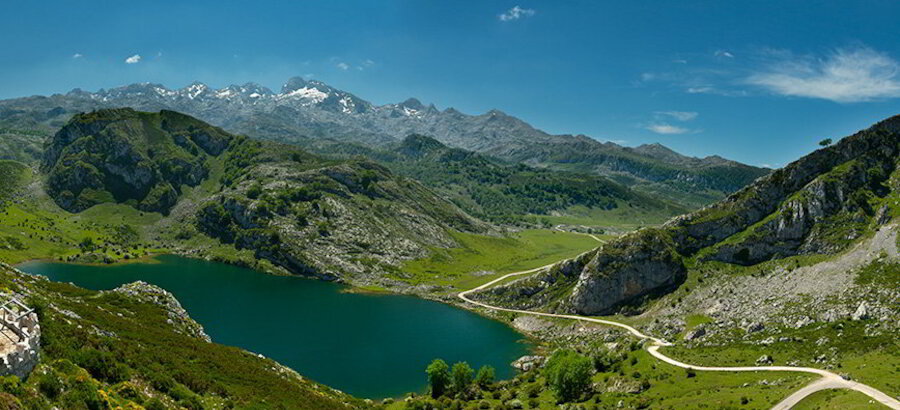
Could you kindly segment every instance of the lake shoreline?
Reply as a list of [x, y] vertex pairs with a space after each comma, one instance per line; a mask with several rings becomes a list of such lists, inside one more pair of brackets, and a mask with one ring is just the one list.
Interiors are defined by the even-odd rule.
[[[203, 324], [214, 341], [264, 355], [311, 378], [361, 397], [401, 397], [410, 392], [418, 392], [424, 381], [419, 375], [430, 360], [439, 357], [449, 361], [465, 360], [475, 365], [490, 364], [504, 374], [503, 378], [512, 378], [516, 374], [510, 363], [521, 356], [536, 352], [541, 342], [517, 329], [510, 322], [452, 301], [446, 297], [384, 291], [375, 292], [332, 281], [292, 281], [293, 278], [309, 279], [308, 277], [274, 275], [247, 268], [196, 258], [168, 254], [117, 264], [90, 265], [55, 261], [31, 261], [17, 264], [16, 268], [25, 268], [33, 275], [41, 275], [59, 282], [72, 282], [79, 286], [95, 290], [111, 288], [138, 280], [145, 280], [175, 294], [191, 315]], [[300, 362], [291, 359], [295, 347], [307, 348], [319, 342], [304, 337], [333, 337], [330, 333], [346, 334], [339, 340], [378, 345], [377, 340], [396, 340], [381, 348], [395, 353], [383, 353], [402, 362], [421, 363], [409, 372], [414, 388], [406, 388], [389, 395], [362, 393], [356, 389], [368, 390], [377, 388], [377, 383], [372, 387], [349, 387], [341, 379], [321, 374]], [[292, 323], [293, 330], [277, 326], [264, 334], [278, 334], [279, 338], [245, 343], [235, 337], [222, 337], [222, 317], [228, 317], [229, 305], [242, 304], [252, 310], [269, 311], [267, 322]], [[278, 339], [290, 341], [294, 347], [280, 353], [272, 347], [281, 343]], [[328, 321], [329, 330], [305, 323], [309, 320]], [[215, 309], [198, 307], [198, 300], [214, 300]], [[102, 275], [87, 275], [95, 268], [113, 268]], [[421, 357], [422, 352], [448, 350], [447, 354], [426, 354], [428, 359]], [[346, 323], [347, 327], [333, 328], [334, 319]], [[179, 265], [177, 273], [158, 273]], [[68, 272], [65, 276], [55, 275], [46, 269]], [[313, 315], [299, 316], [290, 312], [309, 312]], [[451, 351], [470, 349], [462, 356]], [[205, 268], [195, 276], [183, 274]], [[88, 282], [76, 280], [77, 276], [91, 278]], [[411, 306], [397, 310], [389, 306]], [[471, 323], [465, 327], [454, 330], [463, 323]], [[406, 352], [411, 346], [420, 346], [413, 351]], [[398, 367], [396, 363], [391, 363], [386, 369]], [[174, 277], [178, 278], [174, 286], [169, 286]], [[270, 290], [258, 286], [269, 283]], [[338, 319], [343, 314], [351, 314], [343, 320]], [[308, 357], [334, 357], [316, 354]], [[374, 356], [366, 356], [362, 360], [372, 360]], [[416, 330], [424, 324], [429, 329]], [[298, 303], [308, 299], [312, 300], [307, 304]], [[342, 350], [346, 356], [355, 353]], [[210, 288], [200, 284], [216, 284]], [[155, 277], [146, 277], [151, 271]], [[239, 299], [251, 299], [249, 303]]]

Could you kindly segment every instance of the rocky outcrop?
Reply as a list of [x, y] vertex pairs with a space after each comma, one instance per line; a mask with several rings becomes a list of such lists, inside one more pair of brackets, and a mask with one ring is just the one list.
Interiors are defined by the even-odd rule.
[[202, 326], [191, 318], [175, 297], [169, 292], [157, 286], [142, 281], [138, 281], [117, 287], [111, 291], [131, 297], [143, 302], [153, 304], [159, 306], [167, 312], [168, 318], [168, 322], [172, 325], [176, 332], [182, 333], [211, 343], [211, 338], [206, 334]]
[[341, 279], [360, 285], [379, 283], [390, 286], [404, 274], [399, 268], [404, 260], [422, 257], [430, 252], [429, 247], [452, 247], [456, 244], [448, 229], [483, 233], [488, 226], [468, 216], [454, 205], [414, 182], [396, 177], [383, 167], [370, 162], [324, 163], [319, 166], [301, 165], [295, 161], [274, 158], [246, 166], [231, 186], [202, 202], [196, 215], [195, 225], [199, 231], [239, 248], [252, 250], [257, 258], [265, 259], [293, 273], [318, 277], [329, 280]]
[[829, 237], [839, 232], [841, 237], [851, 239], [861, 233], [850, 230], [853, 224], [865, 224], [874, 216], [876, 221], [884, 218], [879, 218], [868, 202], [870, 196], [884, 195], [888, 190], [882, 186], [896, 165], [893, 159], [879, 155], [863, 155], [819, 176], [782, 202], [775, 212], [757, 224], [747, 229], [747, 233], [735, 241], [728, 241], [716, 247], [715, 252], [703, 259], [742, 264], [753, 264], [770, 259], [775, 255], [788, 256], [803, 253], [831, 252], [840, 248], [841, 242]]
[[[830, 252], [842, 249], [865, 231], [872, 221], [885, 224], [891, 218], [888, 210], [873, 210], [869, 205], [898, 187], [885, 185], [896, 170], [900, 151], [900, 115], [842, 140], [835, 145], [814, 152], [765, 177], [714, 205], [674, 219], [659, 228], [650, 228], [612, 241], [590, 255], [590, 261], [576, 260], [561, 265], [581, 271], [576, 284], [564, 281], [554, 283], [544, 280], [551, 273], [543, 272], [476, 295], [509, 306], [521, 307], [532, 303], [520, 299], [538, 297], [541, 307], [587, 314], [608, 313], [621, 304], [642, 296], [665, 290], [683, 280], [686, 271], [681, 258], [697, 256], [702, 259], [748, 264], [793, 254]], [[571, 294], [563, 304], [553, 304], [571, 288]]]
[[835, 145], [818, 150], [758, 180], [722, 201], [700, 210], [669, 221], [663, 228], [672, 234], [679, 253], [691, 254], [702, 248], [712, 245], [749, 227], [775, 212], [784, 201], [821, 175], [828, 173], [840, 165], [859, 158], [865, 158], [865, 162], [878, 162], [884, 167], [892, 167], [895, 159], [900, 155], [900, 139], [896, 131], [900, 116], [895, 116], [868, 129], [843, 139]]
[[686, 270], [670, 239], [662, 232], [655, 230], [643, 230], [607, 244], [600, 249], [583, 269], [568, 302], [571, 309], [580, 314], [595, 314], [604, 313], [619, 304], [640, 296], [675, 285], [684, 280]]
[[220, 154], [226, 149], [231, 138], [227, 133], [187, 116], [169, 111], [157, 113], [143, 113], [128, 109], [111, 109], [79, 114], [72, 118], [48, 143], [41, 168], [48, 174], [47, 191], [61, 207], [69, 211], [78, 212], [102, 202], [133, 202], [138, 209], [166, 213], [175, 204], [182, 185], [195, 186], [207, 178], [209, 172], [205, 156]]

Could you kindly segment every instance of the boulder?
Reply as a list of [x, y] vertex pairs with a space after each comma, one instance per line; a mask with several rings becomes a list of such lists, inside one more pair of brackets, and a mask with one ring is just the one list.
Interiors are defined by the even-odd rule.
[[705, 335], [706, 335], [706, 331], [704, 327], [703, 326], [699, 326], [685, 334], [684, 339], [684, 340], [689, 341], [697, 339]]
[[868, 307], [865, 301], [862, 301], [858, 307], [851, 317], [854, 320], [865, 320], [869, 318]]
[[754, 322], [750, 324], [749, 324], [745, 329], [747, 333], [754, 333], [760, 331], [764, 329], [764, 325], [762, 323], [758, 322]]
[[544, 358], [543, 356], [530, 355], [526, 355], [521, 357], [510, 364], [513, 366], [513, 367], [521, 371], [526, 372], [543, 364]]

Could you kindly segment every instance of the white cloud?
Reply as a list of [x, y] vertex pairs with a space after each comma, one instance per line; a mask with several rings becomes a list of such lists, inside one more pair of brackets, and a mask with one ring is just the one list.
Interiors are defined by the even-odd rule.
[[716, 50], [714, 54], [715, 57], [719, 57], [734, 58], [733, 54], [726, 50]]
[[498, 16], [501, 21], [512, 21], [521, 19], [521, 18], [533, 16], [537, 12], [533, 9], [529, 9], [523, 8], [517, 5], [503, 13]]
[[347, 63], [343, 62], [341, 62], [336, 65], [336, 67], [339, 69], [345, 71], [349, 69], [350, 67]]
[[72, 58], [75, 59], [79, 59], [83, 57], [83, 55], [79, 53], [76, 53], [72, 55]]
[[779, 59], [762, 72], [758, 72], [747, 77], [746, 82], [766, 89], [780, 95], [823, 99], [844, 103], [859, 102], [900, 97], [900, 63], [885, 54], [866, 47], [859, 47], [852, 49], [838, 49], [824, 58], [816, 58], [808, 56], [797, 57], [790, 53], [778, 53]]
[[135, 64], [141, 61], [142, 57], [138, 54], [135, 54], [125, 59], [125, 63], [130, 64]]
[[658, 134], [670, 135], [677, 134], [684, 134], [690, 132], [691, 130], [669, 124], [663, 123], [648, 125], [646, 129]]
[[374, 61], [370, 59], [366, 59], [363, 63], [363, 65], [368, 67], [373, 66], [376, 64]]
[[687, 111], [658, 111], [653, 114], [658, 117], [668, 117], [682, 122], [686, 121], [690, 121], [694, 119], [699, 115], [697, 112]]
[[702, 87], [688, 87], [686, 91], [690, 94], [705, 94], [714, 93], [715, 89], [712, 87], [704, 86], [700, 86]]

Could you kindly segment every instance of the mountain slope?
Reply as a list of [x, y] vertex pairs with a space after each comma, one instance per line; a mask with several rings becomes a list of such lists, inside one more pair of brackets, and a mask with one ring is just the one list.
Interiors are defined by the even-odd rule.
[[477, 153], [447, 146], [433, 138], [417, 134], [411, 134], [398, 143], [389, 144], [379, 149], [356, 144], [319, 142], [312, 148], [318, 152], [340, 157], [364, 156], [384, 164], [397, 174], [417, 179], [451, 200], [472, 215], [496, 221], [514, 221], [526, 215], [546, 215], [566, 212], [569, 207], [578, 206], [607, 211], [623, 207], [636, 214], [658, 216], [664, 219], [683, 212], [682, 208], [638, 192], [600, 176], [552, 170], [505, 162]]
[[83, 210], [102, 202], [116, 202], [137, 201], [137, 209], [167, 213], [175, 203], [182, 185], [196, 186], [209, 175], [208, 157], [214, 157], [222, 153], [228, 146], [232, 137], [223, 131], [190, 117], [170, 111], [162, 111], [157, 114], [137, 112], [131, 109], [116, 109], [77, 115], [55, 135], [46, 148], [41, 169], [48, 174], [48, 192], [62, 208], [75, 212]]
[[[130, 206], [142, 211], [163, 213], [151, 224], [129, 228], [146, 231], [145, 236], [159, 241], [166, 237], [191, 252], [203, 252], [206, 248], [232, 247], [252, 253], [255, 259], [265, 260], [289, 272], [364, 283], [379, 282], [405, 260], [428, 255], [430, 247], [449, 247], [456, 244], [449, 231], [484, 232], [491, 227], [475, 219], [415, 181], [396, 176], [387, 169], [366, 160], [326, 160], [293, 147], [233, 135], [188, 116], [170, 111], [150, 113], [114, 108], [76, 115], [48, 143], [42, 167], [46, 174], [47, 193], [65, 211], [79, 213], [97, 206]], [[96, 245], [84, 247], [82, 257], [95, 251]]]
[[862, 238], [873, 235], [897, 213], [899, 208], [898, 161], [900, 157], [900, 116], [891, 118], [844, 139], [832, 146], [818, 150], [759, 180], [716, 204], [672, 220], [661, 227], [645, 229], [618, 239], [578, 259], [558, 265], [547, 274], [534, 276], [497, 289], [483, 296], [522, 306], [542, 306], [588, 314], [608, 313], [621, 304], [649, 294], [667, 292], [685, 280], [688, 268], [698, 263], [720, 263], [746, 265], [798, 255], [837, 254]]
[[487, 154], [504, 160], [617, 177], [621, 183], [678, 200], [691, 207], [708, 203], [747, 184], [768, 171], [715, 157], [692, 158], [679, 155], [661, 146], [625, 147], [609, 142], [603, 143], [584, 136], [551, 135], [532, 127], [523, 121], [496, 110], [480, 115], [467, 115], [451, 108], [442, 111], [413, 99], [400, 103], [376, 106], [350, 93], [336, 89], [321, 82], [291, 78], [278, 93], [252, 83], [215, 90], [199, 82], [178, 90], [170, 90], [158, 84], [136, 84], [93, 93], [77, 90], [65, 94], [0, 101], [0, 124], [19, 130], [55, 130], [71, 113], [99, 108], [127, 106], [143, 110], [169, 109], [189, 114], [232, 131], [256, 137], [307, 145], [323, 137], [378, 146], [396, 141], [410, 134], [429, 135], [450, 146]]

